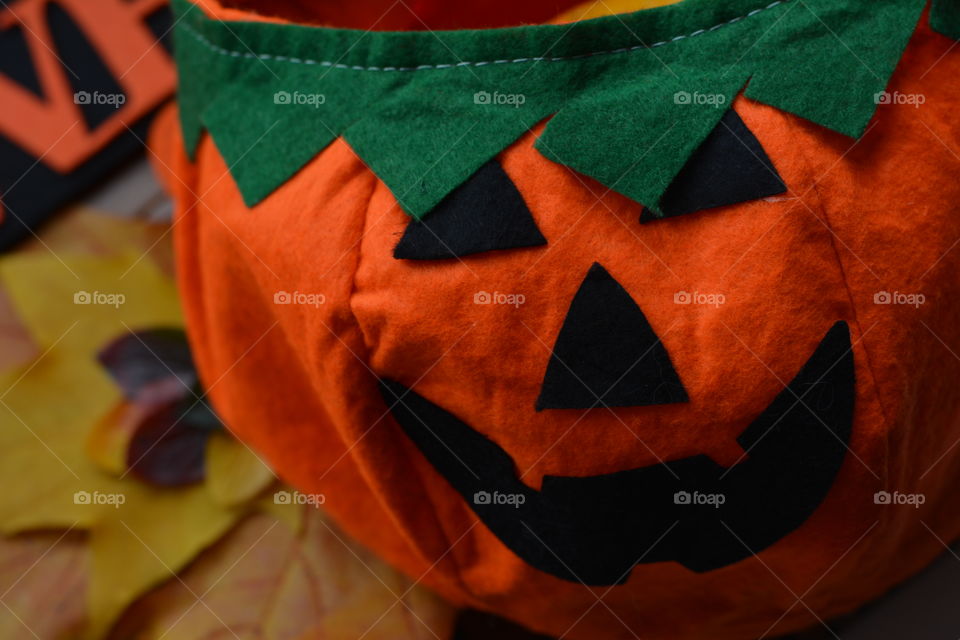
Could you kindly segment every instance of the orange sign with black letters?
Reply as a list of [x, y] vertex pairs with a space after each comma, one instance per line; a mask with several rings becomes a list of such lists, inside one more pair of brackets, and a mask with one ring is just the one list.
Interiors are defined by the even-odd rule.
[[53, 210], [99, 179], [115, 165], [141, 147], [144, 119], [172, 94], [176, 78], [172, 58], [164, 42], [171, 23], [165, 0], [19, 0], [0, 7], [0, 111], [0, 194], [6, 214], [0, 229], [0, 249], [9, 245], [7, 234], [22, 236]]

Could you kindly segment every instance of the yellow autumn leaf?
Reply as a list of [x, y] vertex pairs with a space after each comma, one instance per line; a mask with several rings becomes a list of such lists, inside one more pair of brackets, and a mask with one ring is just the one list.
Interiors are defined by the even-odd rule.
[[[42, 348], [54, 347], [81, 355], [94, 356], [101, 347], [116, 337], [146, 326], [179, 326], [183, 324], [174, 283], [150, 261], [135, 253], [112, 256], [78, 256], [33, 252], [7, 256], [0, 260], [0, 276], [16, 310]], [[99, 366], [91, 359], [90, 366]]]
[[89, 607], [90, 623], [85, 637], [95, 639], [103, 637], [121, 613], [146, 591], [167, 580], [173, 579], [200, 552], [218, 540], [232, 528], [244, 512], [239, 509], [229, 509], [217, 504], [202, 485], [178, 490], [154, 488], [138, 483], [130, 483], [125, 492], [120, 494], [123, 505], [97, 507], [98, 517], [90, 529], [90, 544], [92, 556]]
[[0, 277], [14, 305], [44, 352], [0, 394], [0, 445], [5, 453], [5, 464], [0, 466], [0, 482], [17, 489], [0, 493], [0, 532], [9, 533], [31, 529], [69, 527], [89, 530], [92, 559], [88, 603], [90, 624], [85, 637], [100, 639], [126, 607], [147, 590], [174, 575], [233, 526], [244, 512], [218, 504], [202, 484], [188, 489], [158, 489], [144, 485], [124, 472], [117, 476], [104, 472], [88, 454], [85, 445], [90, 430], [122, 400], [120, 391], [95, 359], [100, 348], [117, 337], [141, 328], [182, 325], [174, 285], [154, 264], [137, 256], [55, 256], [46, 252], [30, 252], [0, 259]]
[[[174, 286], [155, 266], [135, 255], [114, 257], [62, 256], [38, 252], [8, 256], [0, 260], [0, 278], [16, 309], [44, 351], [25, 372], [5, 385], [0, 394], [0, 450], [5, 451], [5, 464], [0, 466], [0, 483], [18, 490], [0, 492], [0, 532], [8, 533], [34, 528], [89, 526], [90, 510], [74, 501], [75, 492], [100, 490], [107, 493], [122, 491], [122, 483], [102, 473], [86, 454], [84, 442], [91, 427], [120, 401], [120, 391], [95, 359], [98, 350], [109, 341], [135, 327], [182, 324]], [[74, 297], [78, 293], [124, 296], [122, 304], [75, 304]]]
[[246, 446], [227, 433], [213, 433], [209, 439], [206, 450], [206, 485], [215, 501], [226, 506], [237, 505], [251, 500], [272, 484], [277, 479], [270, 468], [252, 451]]

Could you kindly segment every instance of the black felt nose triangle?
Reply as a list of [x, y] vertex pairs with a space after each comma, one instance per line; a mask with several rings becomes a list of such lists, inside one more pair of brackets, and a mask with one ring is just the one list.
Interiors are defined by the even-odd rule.
[[393, 252], [396, 259], [428, 260], [461, 257], [486, 251], [545, 245], [546, 241], [535, 223], [527, 206], [517, 188], [496, 160], [484, 165], [459, 187], [452, 192], [421, 220], [412, 220]]
[[[734, 110], [730, 108], [671, 183], [658, 204], [665, 217], [677, 216], [701, 210], [753, 200], [784, 193], [786, 186], [759, 142]], [[659, 219], [649, 208], [643, 208], [640, 219], [641, 223]]]
[[536, 406], [536, 410], [651, 405], [688, 401], [688, 396], [671, 362], [666, 349], [631, 296], [601, 265], [595, 263], [588, 272], [572, 302], [553, 349]]

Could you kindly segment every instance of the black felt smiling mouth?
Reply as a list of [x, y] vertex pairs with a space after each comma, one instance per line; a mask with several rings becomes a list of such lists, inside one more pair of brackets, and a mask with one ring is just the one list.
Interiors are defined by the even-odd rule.
[[[827, 495], [843, 462], [852, 428], [855, 377], [849, 330], [844, 321], [833, 326], [792, 381], [736, 439], [748, 455], [727, 470], [703, 455], [608, 474], [585, 477], [544, 476], [539, 492], [520, 482], [513, 459], [498, 445], [450, 413], [395, 381], [381, 379], [381, 392], [401, 428], [486, 525], [509, 548], [531, 566], [563, 579], [595, 586], [625, 583], [635, 564], [674, 561], [696, 572], [710, 571], [739, 561], [776, 543], [808, 519]], [[507, 504], [475, 499], [481, 493], [524, 497]]]

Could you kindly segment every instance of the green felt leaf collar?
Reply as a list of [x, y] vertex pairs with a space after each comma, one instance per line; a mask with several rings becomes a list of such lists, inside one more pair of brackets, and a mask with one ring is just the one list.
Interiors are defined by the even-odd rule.
[[[180, 76], [179, 103], [184, 140], [192, 154], [203, 129], [210, 133], [249, 207], [266, 197], [340, 135], [391, 190], [405, 211], [418, 219], [489, 160], [546, 117], [552, 116], [536, 146], [544, 156], [592, 177], [660, 214], [657, 206], [664, 191], [742, 89], [745, 95], [854, 138], [862, 134], [876, 107], [874, 96], [884, 90], [926, 3], [920, 0], [685, 0], [679, 4], [571, 24], [443, 32], [369, 32], [253, 22], [219, 22], [185, 0], [173, 0], [176, 13], [175, 47]], [[953, 3], [935, 0], [932, 21], [958, 31]]]

